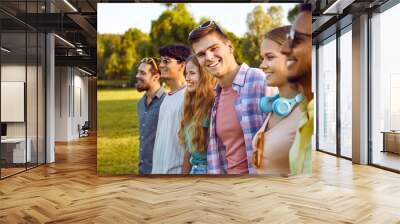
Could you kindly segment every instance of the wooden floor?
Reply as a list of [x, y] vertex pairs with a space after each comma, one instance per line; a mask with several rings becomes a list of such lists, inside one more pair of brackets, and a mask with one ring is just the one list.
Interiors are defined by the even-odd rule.
[[173, 223], [374, 223], [400, 223], [400, 175], [368, 166], [351, 165], [351, 162], [318, 152], [314, 153], [314, 173], [310, 176], [300, 176], [288, 178], [272, 177], [169, 177], [156, 178], [124, 176], [112, 177], [99, 177], [96, 173], [96, 139], [92, 137], [80, 141], [57, 145], [55, 164], [42, 166], [18, 175], [0, 181], [0, 223]]
[[400, 154], [397, 154], [389, 152], [374, 151], [373, 158], [374, 165], [375, 164], [380, 165], [382, 166], [392, 168], [390, 169], [400, 170]]
[[19, 168], [1, 168], [1, 177], [3, 178], [17, 173], [25, 171], [26, 169], [25, 167], [21, 168], [17, 167]]

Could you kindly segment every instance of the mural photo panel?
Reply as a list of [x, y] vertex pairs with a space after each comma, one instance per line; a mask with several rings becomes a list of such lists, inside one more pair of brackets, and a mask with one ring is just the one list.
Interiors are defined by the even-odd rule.
[[311, 173], [311, 139], [314, 131], [313, 98], [311, 87], [311, 8], [310, 4], [266, 3], [98, 3], [97, 57], [98, 61], [98, 116], [97, 167], [99, 175], [122, 174], [147, 175], [264, 175], [287, 176]]

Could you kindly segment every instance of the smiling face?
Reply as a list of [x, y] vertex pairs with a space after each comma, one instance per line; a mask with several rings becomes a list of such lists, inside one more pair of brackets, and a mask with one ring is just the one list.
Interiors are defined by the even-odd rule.
[[288, 77], [289, 81], [295, 82], [307, 75], [311, 77], [311, 63], [312, 61], [311, 56], [312, 48], [311, 27], [311, 17], [312, 17], [310, 12], [302, 12], [297, 16], [292, 28], [292, 32], [296, 33], [292, 41], [286, 41], [281, 50], [281, 52], [287, 56], [287, 60], [286, 64], [289, 72]]
[[279, 87], [287, 83], [287, 75], [286, 60], [286, 56], [280, 53], [281, 45], [270, 39], [267, 38], [263, 40], [260, 50], [260, 53], [263, 59], [263, 60], [259, 67], [263, 70], [267, 77], [267, 82], [269, 86]]
[[171, 57], [162, 56], [160, 59], [159, 69], [161, 74], [161, 78], [162, 78], [166, 80], [173, 80], [179, 78], [179, 77], [183, 72], [185, 64], [184, 62], [180, 62], [175, 59]]
[[213, 32], [199, 39], [199, 40], [192, 44], [193, 50], [201, 66], [209, 73], [218, 79], [221, 79], [229, 73], [229, 68], [231, 67], [234, 60], [233, 55], [233, 50], [232, 46], [229, 41], [225, 41], [215, 32]]
[[198, 86], [198, 85], [200, 78], [200, 71], [198, 66], [196, 65], [191, 61], [189, 61], [186, 65], [185, 80], [186, 78], [187, 86], [187, 91], [190, 92], [194, 92]]
[[157, 84], [159, 84], [159, 74], [152, 74], [151, 67], [151, 65], [145, 63], [141, 63], [138, 68], [138, 70], [136, 76], [137, 81], [136, 86], [136, 87], [139, 92], [146, 91], [150, 89]]

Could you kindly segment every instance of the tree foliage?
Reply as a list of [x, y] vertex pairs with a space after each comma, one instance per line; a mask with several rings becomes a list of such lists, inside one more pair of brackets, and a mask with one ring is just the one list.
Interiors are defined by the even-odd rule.
[[[187, 36], [190, 31], [198, 25], [212, 18], [203, 17], [196, 22], [184, 3], [165, 3], [166, 8], [159, 17], [151, 22], [151, 32], [147, 34], [136, 28], [130, 29], [121, 35], [111, 34], [99, 34], [97, 39], [98, 75], [98, 80], [124, 80], [131, 81], [132, 85], [135, 81], [135, 76], [137, 65], [141, 58], [146, 57], [158, 57], [158, 49], [162, 46], [173, 43], [179, 43], [188, 44]], [[257, 68], [261, 60], [259, 53], [260, 43], [265, 33], [271, 29], [282, 25], [283, 11], [281, 6], [272, 6], [266, 9], [260, 6], [256, 6], [247, 16], [247, 21], [248, 31], [243, 37], [239, 37], [223, 27], [221, 27], [233, 44], [235, 57], [238, 63], [245, 63]]]
[[278, 27], [282, 25], [283, 11], [282, 7], [278, 6], [272, 6], [266, 10], [261, 6], [256, 6], [253, 11], [249, 13], [247, 17], [248, 31], [245, 35], [243, 42], [243, 56], [249, 60], [249, 66], [257, 67], [261, 62], [261, 57], [259, 53], [261, 42], [265, 33], [274, 28]]
[[188, 44], [187, 36], [190, 31], [197, 25], [189, 11], [186, 9], [186, 5], [183, 3], [176, 3], [173, 7], [169, 8], [162, 13], [158, 19], [152, 22], [150, 36], [151, 40], [152, 52], [153, 55], [156, 55], [159, 47], [169, 44], [174, 43], [179, 43]]
[[[102, 35], [98, 35], [97, 42], [97, 51], [98, 69], [97, 67], [98, 75], [98, 79], [101, 80], [107, 80], [112, 79], [113, 76], [115, 76], [114, 72], [115, 72], [119, 73], [118, 69], [111, 69], [112, 66], [111, 66], [109, 62], [112, 54], [119, 54], [119, 48], [121, 36], [120, 35], [108, 34], [104, 34]], [[116, 59], [112, 59], [111, 62], [115, 64]]]
[[290, 9], [287, 16], [287, 20], [292, 24], [294, 22], [295, 18], [299, 12], [300, 8], [299, 10], [299, 5], [294, 6], [291, 10]]

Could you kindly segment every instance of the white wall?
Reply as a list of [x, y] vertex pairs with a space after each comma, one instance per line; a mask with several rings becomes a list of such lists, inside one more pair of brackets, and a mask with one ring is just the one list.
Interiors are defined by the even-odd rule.
[[[25, 77], [26, 73], [25, 69], [26, 69], [25, 65], [18, 65], [16, 64], [12, 65], [8, 65], [6, 64], [1, 66], [1, 81], [4, 82], [22, 82], [26, 83]], [[15, 135], [19, 135], [17, 134], [18, 132], [21, 136], [25, 136], [25, 132], [23, 131], [19, 132], [17, 126], [21, 126], [19, 124], [25, 122], [10, 122], [12, 123], [7, 122], [8, 124], [8, 131], [11, 131], [11, 133], [15, 133]], [[10, 108], [1, 108], [2, 111], [9, 109]], [[2, 98], [6, 97], [8, 96], [2, 96]], [[24, 108], [21, 109], [24, 110]]]
[[55, 141], [70, 141], [79, 138], [78, 125], [82, 126], [88, 119], [88, 78], [81, 72], [78, 69], [70, 67], [56, 67], [56, 79], [55, 108], [56, 130]]
[[[73, 82], [74, 87], [74, 106], [72, 116], [73, 114], [72, 125], [73, 129], [72, 130], [72, 135], [74, 136], [78, 136], [78, 130], [77, 128], [78, 124], [83, 125], [85, 121], [88, 121], [88, 80], [87, 76], [82, 76], [83, 72], [82, 74], [79, 70], [74, 69], [74, 84]], [[77, 74], [78, 71], [78, 76]]]
[[[12, 64], [6, 64], [1, 66], [1, 81], [14, 81], [25, 82], [26, 69], [25, 65]], [[7, 122], [7, 136], [10, 137], [25, 137], [25, 122]], [[5, 110], [8, 108], [1, 108], [1, 110]]]
[[[22, 102], [24, 105], [19, 109], [21, 113], [26, 114], [26, 120], [19, 122], [5, 122], [7, 125], [7, 137], [12, 138], [24, 138], [25, 134], [29, 140], [30, 144], [32, 158], [31, 162], [36, 162], [37, 158], [39, 159], [38, 163], [44, 163], [44, 153], [45, 148], [44, 135], [45, 134], [44, 127], [45, 123], [44, 116], [44, 86], [42, 68], [41, 66], [31, 65], [25, 66], [25, 64], [20, 64], [15, 63], [11, 64], [2, 64], [1, 69], [1, 82], [24, 82], [26, 86], [26, 101]], [[1, 107], [2, 112], [9, 110], [13, 110], [13, 108], [7, 107]], [[20, 94], [24, 94], [24, 90], [20, 90]], [[7, 97], [7, 95], [2, 95], [2, 98]], [[12, 113], [14, 111], [7, 111]]]
[[25, 120], [24, 116], [25, 88], [25, 82], [7, 82], [1, 81], [1, 108], [5, 108], [1, 110], [1, 122], [24, 122]]
[[25, 64], [23, 65], [4, 65], [4, 63], [1, 67], [1, 77], [2, 81], [21, 81], [25, 82], [25, 72], [26, 74], [25, 68], [26, 70]]
[[68, 95], [69, 89], [68, 91], [70, 81], [70, 77], [68, 74], [68, 67], [56, 67], [55, 70], [55, 141], [68, 141], [68, 115], [69, 117], [68, 109], [69, 105], [68, 104], [69, 97]]

